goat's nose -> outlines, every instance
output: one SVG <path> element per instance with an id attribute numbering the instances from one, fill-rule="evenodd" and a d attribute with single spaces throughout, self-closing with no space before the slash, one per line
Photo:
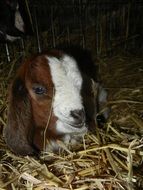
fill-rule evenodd
<path id="1" fill-rule="evenodd" d="M 85 114 L 84 109 L 78 109 L 71 111 L 71 115 L 75 120 L 77 123 L 80 123 L 84 121 L 85 119 Z"/>

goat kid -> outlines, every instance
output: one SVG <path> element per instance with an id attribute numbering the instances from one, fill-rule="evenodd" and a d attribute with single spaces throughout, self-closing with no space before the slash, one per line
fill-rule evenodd
<path id="1" fill-rule="evenodd" d="M 7 125 L 4 129 L 4 137 L 7 144 L 14 153 L 21 155 L 30 155 L 35 154 L 44 148 L 44 151 L 55 150 L 59 148 L 57 140 L 61 140 L 67 144 L 76 144 L 81 137 L 88 131 L 87 123 L 89 123 L 95 119 L 97 112 L 97 103 L 93 94 L 92 87 L 92 83 L 90 77 L 80 72 L 80 67 L 77 63 L 74 58 L 59 51 L 54 50 L 47 53 L 38 55 L 31 58 L 24 62 L 19 69 L 9 91 L 9 100 L 8 121 Z M 106 102 L 107 94 L 103 88 L 97 86 L 99 91 L 97 100 L 99 104 Z"/>
<path id="2" fill-rule="evenodd" d="M 19 4 L 17 0 L 1 0 L 0 3 L 0 41 L 8 41 L 12 42 L 16 40 L 21 38 L 25 32 L 25 27 L 24 22 L 19 9 Z"/>

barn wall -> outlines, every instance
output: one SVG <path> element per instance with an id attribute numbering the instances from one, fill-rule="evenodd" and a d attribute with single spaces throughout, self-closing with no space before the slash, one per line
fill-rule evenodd
<path id="1" fill-rule="evenodd" d="M 96 55 L 104 55 L 113 51 L 119 47 L 125 48 L 129 48 L 130 45 L 134 46 L 138 45 L 136 43 L 141 36 L 142 32 L 142 28 L 141 23 L 143 23 L 142 15 L 143 7 L 141 3 L 136 1 L 110 1 L 101 0 L 99 1 L 95 0 L 87 1 L 89 0 L 57 1 L 43 1 L 35 1 L 35 4 L 30 4 L 30 9 L 32 13 L 35 12 L 36 14 L 39 32 L 46 31 L 47 29 L 49 38 L 48 43 L 49 46 L 54 47 L 61 43 L 71 43 L 78 44 L 89 49 L 92 49 Z M 34 16 L 33 19 L 33 24 L 35 27 L 34 20 Z"/>
<path id="2" fill-rule="evenodd" d="M 33 45 L 37 47 L 33 50 L 39 51 L 48 48 L 59 46 L 59 44 L 75 44 L 91 50 L 94 55 L 99 56 L 111 55 L 120 49 L 124 49 L 124 50 L 133 48 L 138 49 L 142 45 L 141 41 L 143 32 L 143 6 L 140 1 L 118 0 L 68 0 L 64 1 L 50 0 L 31 0 L 27 1 L 21 0 L 19 2 L 22 15 L 26 24 L 26 28 L 27 30 L 26 35 L 29 36 L 34 37 L 36 42 Z M 28 36 L 28 43 L 30 38 Z M 26 44 L 27 42 L 25 38 Z"/>

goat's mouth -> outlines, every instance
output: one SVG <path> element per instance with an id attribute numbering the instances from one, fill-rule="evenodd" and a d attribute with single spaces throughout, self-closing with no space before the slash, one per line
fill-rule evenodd
<path id="1" fill-rule="evenodd" d="M 86 118 L 84 113 L 83 111 L 82 117 L 78 117 L 74 116 L 73 118 L 73 115 L 67 116 L 63 114 L 60 114 L 58 118 L 61 122 L 69 126 L 70 127 L 74 128 L 75 129 L 80 129 L 86 126 Z"/>
<path id="2" fill-rule="evenodd" d="M 76 129 L 80 128 L 79 129 L 83 127 L 85 127 L 86 123 L 85 124 L 85 120 L 84 120 L 80 122 L 74 121 L 70 121 L 70 119 L 59 119 L 61 122 L 66 124 L 74 128 L 78 128 Z"/>
<path id="3" fill-rule="evenodd" d="M 69 122 L 65 121 L 67 122 L 64 122 L 72 127 L 77 128 L 83 128 L 81 127 L 85 126 L 85 121 L 81 122 L 82 123 Z"/>
<path id="4" fill-rule="evenodd" d="M 72 122 L 69 117 L 69 120 L 65 120 L 64 118 L 59 118 L 57 121 L 57 130 L 63 134 L 74 134 L 78 135 L 81 134 L 81 135 L 86 133 L 88 130 L 88 125 L 87 127 L 86 123 L 84 119 L 83 121 L 79 123 L 75 123 L 72 119 Z"/>

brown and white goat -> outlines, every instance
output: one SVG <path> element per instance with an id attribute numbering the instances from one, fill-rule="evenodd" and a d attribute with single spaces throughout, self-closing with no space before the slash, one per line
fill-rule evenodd
<path id="1" fill-rule="evenodd" d="M 7 144 L 12 151 L 20 155 L 27 155 L 34 154 L 39 150 L 43 150 L 43 144 L 46 142 L 45 150 L 49 150 L 51 148 L 55 151 L 58 147 L 57 139 L 59 139 L 66 143 L 76 143 L 80 137 L 88 131 L 87 118 L 91 120 L 95 118 L 96 114 L 96 103 L 92 90 L 91 79 L 85 74 L 81 74 L 80 69 L 74 58 L 60 51 L 51 51 L 44 54 L 40 54 L 33 57 L 24 62 L 20 67 L 12 84 L 9 93 L 9 100 L 8 121 L 7 125 L 4 129 L 4 137 Z M 98 101 L 102 102 L 106 101 L 106 93 L 104 90 L 100 90 Z M 44 139 L 46 136 L 46 141 Z"/>

